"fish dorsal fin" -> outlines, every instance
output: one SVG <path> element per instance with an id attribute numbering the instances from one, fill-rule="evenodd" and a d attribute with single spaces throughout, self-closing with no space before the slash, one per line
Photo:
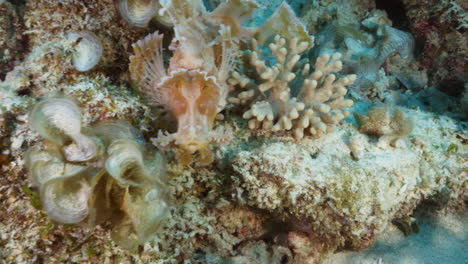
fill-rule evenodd
<path id="1" fill-rule="evenodd" d="M 146 94 L 157 105 L 164 104 L 164 99 L 158 85 L 163 78 L 167 75 L 163 60 L 162 47 L 163 34 L 161 34 L 157 31 L 148 35 L 143 39 L 133 44 L 134 53 L 136 53 L 130 57 L 130 63 L 129 68 L 132 80 L 136 83 L 140 90 Z"/>

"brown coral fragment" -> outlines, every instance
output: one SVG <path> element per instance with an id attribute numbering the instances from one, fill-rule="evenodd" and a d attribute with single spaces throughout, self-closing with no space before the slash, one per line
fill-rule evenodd
<path id="1" fill-rule="evenodd" d="M 389 109 L 382 107 L 374 107 L 369 111 L 368 115 L 355 114 L 359 127 L 359 131 L 362 133 L 380 137 L 379 140 L 381 142 L 387 142 L 394 145 L 397 140 L 406 136 L 412 132 L 413 128 L 413 123 L 411 119 L 405 116 L 401 110 L 397 109 L 394 112 L 392 117 Z"/>

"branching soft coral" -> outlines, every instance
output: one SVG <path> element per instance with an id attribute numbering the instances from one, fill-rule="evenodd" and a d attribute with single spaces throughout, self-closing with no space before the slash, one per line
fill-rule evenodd
<path id="1" fill-rule="evenodd" d="M 249 129 L 265 129 L 275 131 L 292 130 L 296 139 L 302 139 L 306 133 L 315 136 L 319 136 L 332 130 L 339 121 L 348 116 L 349 112 L 342 108 L 352 106 L 353 102 L 343 98 L 348 91 L 345 87 L 351 85 L 356 78 L 355 74 L 337 78 L 336 73 L 342 69 L 341 56 L 338 52 L 331 55 L 322 55 L 316 60 L 314 72 L 310 73 L 310 64 L 306 63 L 299 70 L 301 55 L 309 46 L 308 41 L 301 41 L 296 37 L 287 40 L 277 34 L 272 42 L 267 46 L 275 58 L 274 65 L 268 66 L 255 40 L 252 43 L 252 50 L 248 55 L 251 65 L 253 65 L 258 76 L 259 81 L 252 80 L 236 71 L 230 80 L 230 85 L 238 85 L 243 91 L 228 100 L 233 104 L 248 105 L 248 110 L 243 114 L 244 118 L 249 120 Z M 299 90 L 295 89 L 295 85 L 299 85 Z"/>

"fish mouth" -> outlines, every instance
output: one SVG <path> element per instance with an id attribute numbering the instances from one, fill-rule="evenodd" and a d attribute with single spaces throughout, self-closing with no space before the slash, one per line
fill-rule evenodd
<path id="1" fill-rule="evenodd" d="M 193 153 L 199 150 L 204 148 L 207 144 L 200 142 L 199 141 L 199 140 L 192 139 L 188 139 L 183 145 L 184 148 L 190 152 Z"/>

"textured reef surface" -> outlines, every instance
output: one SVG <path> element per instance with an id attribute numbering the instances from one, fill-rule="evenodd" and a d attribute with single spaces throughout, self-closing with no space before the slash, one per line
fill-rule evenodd
<path id="1" fill-rule="evenodd" d="M 468 149 L 467 2 L 458 0 L 321 0 L 62 0 L 0 0 L 0 263 L 253 263 L 257 264 L 310 263 L 466 263 L 467 255 Z"/>

